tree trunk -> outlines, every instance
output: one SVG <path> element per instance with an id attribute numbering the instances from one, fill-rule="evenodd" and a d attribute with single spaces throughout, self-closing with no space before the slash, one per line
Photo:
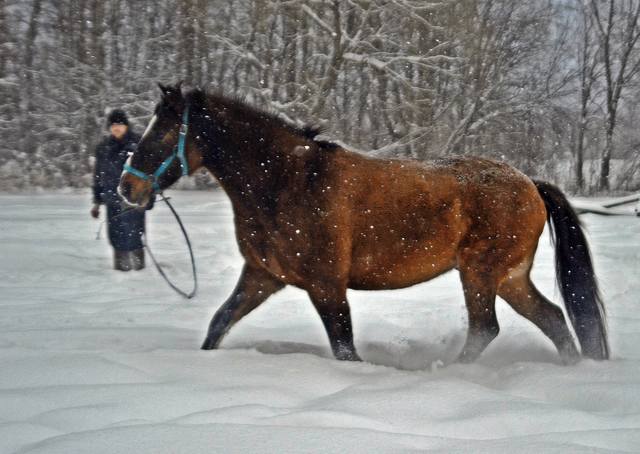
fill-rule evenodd
<path id="1" fill-rule="evenodd" d="M 110 41 L 109 54 L 109 63 L 107 72 L 108 76 L 107 81 L 110 89 L 113 86 L 119 86 L 122 75 L 122 60 L 119 47 L 121 19 L 120 15 L 121 7 L 121 0 L 113 0 L 111 4 L 109 20 Z M 113 93 L 112 88 L 108 92 Z"/>
<path id="2" fill-rule="evenodd" d="M 606 191 L 610 189 L 610 183 L 609 179 L 610 175 L 610 162 L 613 150 L 613 130 L 615 126 L 609 125 L 606 132 L 605 147 L 602 153 L 600 170 L 599 189 L 602 191 Z"/>
<path id="3" fill-rule="evenodd" d="M 180 3 L 180 47 L 178 51 L 178 66 L 184 80 L 187 85 L 193 85 L 194 81 L 194 67 L 193 65 L 196 46 L 194 21 L 193 0 L 182 0 Z"/>
<path id="4" fill-rule="evenodd" d="M 343 63 L 343 54 L 345 50 L 342 40 L 342 32 L 340 3 L 338 0 L 334 0 L 331 8 L 333 16 L 333 29 L 332 52 L 330 61 L 327 67 L 323 82 L 320 89 L 316 95 L 316 99 L 314 105 L 311 110 L 311 114 L 315 117 L 321 116 L 329 96 L 329 93 L 335 89 L 339 71 Z"/>
<path id="5" fill-rule="evenodd" d="M 4 79 L 7 74 L 7 63 L 10 58 L 9 53 L 9 45 L 10 39 L 9 35 L 7 18 L 6 13 L 6 4 L 5 0 L 0 0 L 0 79 Z"/>
<path id="6" fill-rule="evenodd" d="M 22 130 L 20 134 L 23 139 L 20 147 L 22 151 L 28 153 L 34 151 L 36 143 L 33 131 L 34 88 L 35 81 L 34 72 L 35 74 L 34 61 L 36 53 L 35 42 L 40 31 L 39 23 L 42 4 L 42 0 L 34 0 L 33 6 L 31 12 L 27 32 L 25 38 L 23 67 L 24 75 L 24 79 L 22 83 L 23 91 L 23 101 L 24 109 L 22 113 Z"/>
<path id="7" fill-rule="evenodd" d="M 578 193 L 582 192 L 584 187 L 584 177 L 583 173 L 584 153 L 584 138 L 586 126 L 585 116 L 581 116 L 578 127 L 575 154 L 575 167 L 574 172 L 576 189 Z"/>

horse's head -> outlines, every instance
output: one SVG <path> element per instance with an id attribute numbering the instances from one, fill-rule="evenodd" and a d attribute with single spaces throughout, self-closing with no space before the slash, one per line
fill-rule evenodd
<path id="1" fill-rule="evenodd" d="M 130 157 L 125 165 L 118 189 L 119 194 L 128 204 L 136 206 L 146 206 L 154 191 L 162 190 L 170 186 L 182 176 L 193 172 L 200 161 L 200 154 L 192 140 L 188 128 L 190 116 L 188 105 L 182 93 L 180 82 L 174 86 L 158 85 L 162 91 L 162 99 L 156 106 L 154 114 L 135 151 Z"/>

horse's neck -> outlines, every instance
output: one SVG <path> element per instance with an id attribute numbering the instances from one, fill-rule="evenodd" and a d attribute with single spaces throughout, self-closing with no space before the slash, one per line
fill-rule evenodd
<path id="1" fill-rule="evenodd" d="M 273 134 L 257 130 L 246 131 L 238 130 L 230 130 L 225 141 L 221 145 L 222 151 L 210 150 L 209 153 L 220 153 L 221 158 L 209 160 L 213 163 L 208 167 L 211 172 L 218 180 L 231 199 L 234 205 L 238 204 L 255 209 L 272 209 L 273 197 L 277 197 L 277 187 L 285 173 L 286 151 L 277 148 L 273 141 Z"/>

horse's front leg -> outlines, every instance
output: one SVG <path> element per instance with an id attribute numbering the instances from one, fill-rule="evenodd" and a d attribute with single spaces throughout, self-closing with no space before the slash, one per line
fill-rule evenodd
<path id="1" fill-rule="evenodd" d="M 341 286 L 324 285 L 315 287 L 308 291 L 310 298 L 322 321 L 328 336 L 333 353 L 336 359 L 341 360 L 362 361 L 356 351 L 353 340 L 353 331 L 349 305 L 346 296 L 346 287 L 340 288 Z"/>
<path id="2" fill-rule="evenodd" d="M 208 350 L 217 348 L 222 339 L 232 326 L 258 306 L 274 293 L 283 288 L 285 284 L 273 277 L 264 270 L 245 264 L 238 282 L 232 294 L 218 310 L 211 321 L 206 338 L 202 346 L 203 350 Z"/>

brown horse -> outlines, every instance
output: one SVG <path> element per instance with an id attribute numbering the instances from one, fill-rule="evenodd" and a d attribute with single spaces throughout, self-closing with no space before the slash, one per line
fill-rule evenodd
<path id="1" fill-rule="evenodd" d="M 392 159 L 373 159 L 327 142 L 315 140 L 318 130 L 296 128 L 274 115 L 253 108 L 239 100 L 195 90 L 183 94 L 180 85 L 161 87 L 163 94 L 150 124 L 120 181 L 120 193 L 130 204 L 145 206 L 155 187 L 167 188 L 185 173 L 204 167 L 216 177 L 232 202 L 238 246 L 245 262 L 235 290 L 213 317 L 202 349 L 215 349 L 232 326 L 287 284 L 306 290 L 324 325 L 335 357 L 342 360 L 360 360 L 354 345 L 347 288 L 373 290 L 402 288 L 426 281 L 455 268 L 460 273 L 468 315 L 468 337 L 458 360 L 474 361 L 500 332 L 494 304 L 497 294 L 551 338 L 565 362 L 577 361 L 579 354 L 560 308 L 545 298 L 529 279 L 534 256 L 545 223 L 548 219 L 555 239 L 557 280 L 584 357 L 605 359 L 609 357 L 603 308 L 598 291 L 588 247 L 578 219 L 563 194 L 551 184 L 535 182 L 507 164 L 479 158 L 459 157 L 424 163 Z M 170 157 L 182 131 L 185 147 L 182 164 Z"/>

